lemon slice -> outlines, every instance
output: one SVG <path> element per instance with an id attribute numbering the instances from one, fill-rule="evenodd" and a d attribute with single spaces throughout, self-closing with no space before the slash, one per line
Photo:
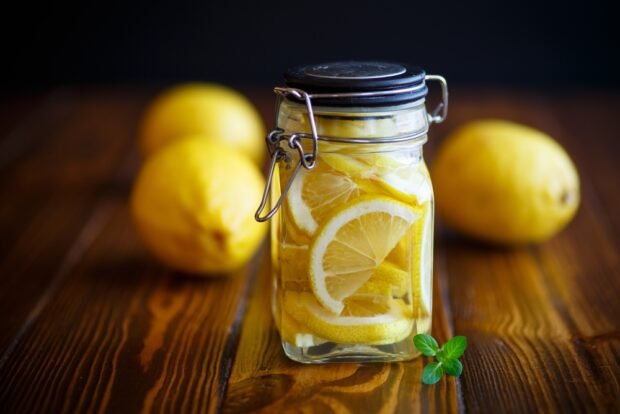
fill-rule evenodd
<path id="1" fill-rule="evenodd" d="M 390 193 L 404 202 L 409 203 L 423 204 L 429 201 L 432 197 L 432 188 L 427 174 L 425 165 L 422 162 L 419 167 L 415 168 L 409 166 L 381 173 L 377 176 L 377 183 L 384 187 Z"/>
<path id="2" fill-rule="evenodd" d="M 387 260 L 385 260 L 376 270 L 368 283 L 372 282 L 376 280 L 389 285 L 390 289 L 390 295 L 397 297 L 401 297 L 408 292 L 410 285 L 410 273 L 393 263 Z"/>
<path id="3" fill-rule="evenodd" d="M 335 170 L 356 180 L 370 180 L 385 189 L 387 193 L 407 203 L 423 204 L 431 199 L 432 191 L 428 171 L 425 164 L 421 162 L 416 166 L 413 162 L 411 154 L 392 153 L 377 153 L 361 154 L 357 156 L 335 153 L 323 154 L 322 158 Z"/>
<path id="4" fill-rule="evenodd" d="M 317 168 L 311 171 L 302 169 L 293 180 L 287 198 L 291 216 L 296 227 L 308 234 L 313 235 L 318 227 L 319 223 L 323 222 L 334 206 L 340 206 L 361 195 L 363 190 L 358 183 L 347 176 L 328 170 L 321 170 Z"/>
<path id="5" fill-rule="evenodd" d="M 392 300 L 387 303 L 374 303 L 366 298 L 351 297 L 348 301 L 342 316 L 336 316 L 322 307 L 311 293 L 301 292 L 286 292 L 284 301 L 284 305 L 296 321 L 302 321 L 305 327 L 321 338 L 338 343 L 363 344 L 385 344 L 397 342 L 405 338 L 411 333 L 413 326 L 413 319 L 408 306 L 401 300 Z"/>
<path id="6" fill-rule="evenodd" d="M 315 296 L 324 307 L 335 314 L 340 314 L 344 307 L 343 300 L 354 293 L 367 282 L 388 254 L 393 249 L 415 220 L 420 217 L 420 212 L 416 212 L 412 207 L 390 198 L 381 196 L 362 197 L 336 214 L 318 230 L 310 251 L 310 283 Z"/>
<path id="7" fill-rule="evenodd" d="M 293 344 L 298 347 L 306 347 L 317 346 L 327 341 L 314 335 L 307 326 L 290 316 L 288 312 L 283 311 L 281 315 L 281 323 L 278 327 L 282 340 Z"/>
<path id="8" fill-rule="evenodd" d="M 325 153 L 320 156 L 334 170 L 351 177 L 368 178 L 372 177 L 374 174 L 374 169 L 367 163 L 353 156 L 337 153 Z"/>
<path id="9" fill-rule="evenodd" d="M 392 153 L 364 153 L 355 155 L 338 153 L 324 153 L 321 156 L 328 165 L 334 170 L 354 178 L 371 179 L 376 179 L 381 171 L 386 171 L 407 166 L 407 159 L 400 155 L 396 155 Z"/>
<path id="10" fill-rule="evenodd" d="M 292 215 L 287 203 L 280 209 L 282 220 L 282 240 L 289 243 L 300 245 L 309 245 L 311 240 L 310 236 L 305 232 L 297 227 L 297 225 L 292 217 Z"/>
<path id="11" fill-rule="evenodd" d="M 306 245 L 299 245 L 287 243 L 279 244 L 279 253 L 280 261 L 278 264 L 282 287 L 286 290 L 305 291 L 311 291 L 310 282 L 308 277 L 309 247 Z M 387 260 L 386 260 L 375 269 L 370 279 L 355 292 L 357 296 L 366 294 L 375 295 L 380 295 L 386 298 L 397 297 L 402 297 L 409 289 L 409 282 L 410 278 L 409 273 Z"/>
<path id="12" fill-rule="evenodd" d="M 418 316 L 426 315 L 430 315 L 432 304 L 432 296 L 433 240 L 433 218 L 430 212 L 430 207 L 424 210 L 424 218 L 418 238 L 422 245 L 420 251 L 420 255 L 419 260 L 414 261 L 414 269 L 419 269 L 419 279 L 415 285 L 414 294 L 414 299 L 418 312 Z"/>
<path id="13" fill-rule="evenodd" d="M 388 255 L 385 263 L 393 263 L 395 268 L 410 270 L 412 287 L 412 297 L 417 316 L 429 315 L 432 303 L 432 290 L 433 222 L 432 212 L 430 203 L 426 203 L 419 208 L 421 218 L 415 222 L 408 232 Z M 383 270 L 389 267 L 382 266 Z"/>

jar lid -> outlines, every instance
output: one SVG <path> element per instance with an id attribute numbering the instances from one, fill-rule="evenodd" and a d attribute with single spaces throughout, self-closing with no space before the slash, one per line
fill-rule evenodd
<path id="1" fill-rule="evenodd" d="M 312 102 L 317 105 L 336 106 L 378 106 L 402 104 L 419 100 L 427 95 L 428 89 L 425 83 L 425 71 L 417 66 L 399 63 L 372 61 L 341 61 L 300 66 L 289 69 L 284 74 L 285 83 L 289 87 L 301 89 L 312 95 Z"/>

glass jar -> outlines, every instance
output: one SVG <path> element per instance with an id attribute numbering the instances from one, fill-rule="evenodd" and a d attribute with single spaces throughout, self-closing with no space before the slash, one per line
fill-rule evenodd
<path id="1" fill-rule="evenodd" d="M 275 128 L 267 140 L 272 160 L 268 184 L 256 217 L 260 222 L 271 218 L 271 250 L 273 270 L 273 290 L 272 311 L 285 353 L 291 359 L 305 363 L 348 361 L 395 361 L 411 359 L 419 355 L 412 341 L 414 334 L 430 332 L 432 313 L 432 274 L 434 205 L 431 180 L 423 158 L 422 148 L 427 139 L 429 123 L 443 121 L 447 112 L 447 87 L 444 78 L 427 75 L 418 67 L 380 62 L 338 62 L 294 68 L 285 74 L 287 87 L 275 89 L 278 99 Z M 443 102 L 431 116 L 427 112 L 423 101 L 427 93 L 426 80 L 438 80 L 442 86 Z M 261 217 L 269 195 L 272 209 Z"/>

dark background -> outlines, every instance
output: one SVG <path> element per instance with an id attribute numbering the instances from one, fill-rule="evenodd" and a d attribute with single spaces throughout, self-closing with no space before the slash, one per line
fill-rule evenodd
<path id="1" fill-rule="evenodd" d="M 2 91 L 46 88 L 55 85 L 129 83 L 165 84 L 182 80 L 212 80 L 239 86 L 277 84 L 284 68 L 295 64 L 344 59 L 382 59 L 415 63 L 431 72 L 445 75 L 452 84 L 493 84 L 541 87 L 562 87 L 573 85 L 602 87 L 617 86 L 619 81 L 617 14 L 613 12 L 611 2 L 584 2 L 573 4 L 565 2 L 439 1 L 271 1 L 228 1 L 174 2 L 84 2 L 76 5 L 19 3 L 3 6 L 2 47 L 4 57 Z"/>

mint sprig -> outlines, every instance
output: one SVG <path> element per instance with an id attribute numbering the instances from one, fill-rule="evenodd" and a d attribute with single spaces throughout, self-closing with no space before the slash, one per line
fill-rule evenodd
<path id="1" fill-rule="evenodd" d="M 435 338 L 428 334 L 419 334 L 414 336 L 413 341 L 417 349 L 424 355 L 428 357 L 435 357 L 437 361 L 429 363 L 423 370 L 422 379 L 423 383 L 428 384 L 435 384 L 440 380 L 444 373 L 450 376 L 461 376 L 463 367 L 459 359 L 463 354 L 467 346 L 467 342 L 465 336 L 455 336 L 447 342 L 440 348 Z"/>

